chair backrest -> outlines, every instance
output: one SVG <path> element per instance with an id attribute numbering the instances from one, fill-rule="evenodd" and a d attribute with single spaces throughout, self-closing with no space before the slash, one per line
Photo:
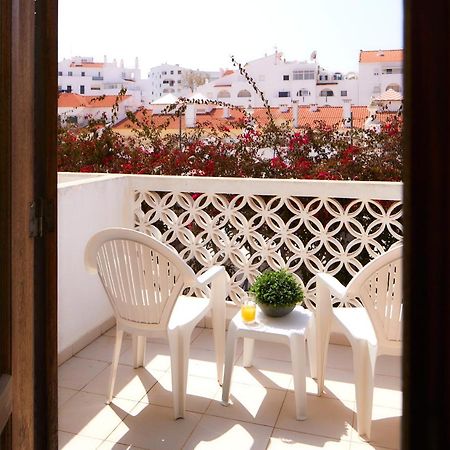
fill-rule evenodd
<path id="1" fill-rule="evenodd" d="M 364 267 L 353 279 L 348 286 L 348 293 L 349 297 L 355 297 L 359 299 L 367 310 L 374 327 L 378 342 L 392 345 L 402 340 L 403 301 L 402 282 L 402 246 L 399 245 L 376 258 Z"/>
<path id="2" fill-rule="evenodd" d="M 135 230 L 120 228 L 109 228 L 96 233 L 87 244 L 85 254 L 85 264 L 89 271 L 98 273 L 115 313 L 117 320 L 121 320 L 129 324 L 156 324 L 167 325 L 173 307 L 184 286 L 195 280 L 195 275 L 191 268 L 184 262 L 174 250 L 154 238 Z"/>

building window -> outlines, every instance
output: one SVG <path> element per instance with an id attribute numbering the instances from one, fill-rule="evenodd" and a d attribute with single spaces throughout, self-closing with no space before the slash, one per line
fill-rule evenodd
<path id="1" fill-rule="evenodd" d="M 178 70 L 178 71 L 179 76 L 182 72 L 181 70 Z"/>
<path id="2" fill-rule="evenodd" d="M 174 73 L 173 69 L 172 71 L 171 69 L 170 74 L 173 75 Z"/>
<path id="3" fill-rule="evenodd" d="M 163 70 L 162 75 L 167 75 L 167 73 L 168 72 L 164 71 Z"/>
<path id="4" fill-rule="evenodd" d="M 68 76 L 73 76 L 73 72 L 71 71 L 69 71 L 68 74 Z"/>
<path id="5" fill-rule="evenodd" d="M 67 93 L 71 93 L 72 91 L 72 87 L 71 85 L 67 85 L 66 91 Z"/>
<path id="6" fill-rule="evenodd" d="M 314 70 L 305 70 L 304 73 L 304 79 L 307 80 L 314 80 L 315 78 L 315 74 Z"/>
<path id="7" fill-rule="evenodd" d="M 80 94 L 85 94 L 85 87 L 84 85 L 80 85 Z"/>
<path id="8" fill-rule="evenodd" d="M 393 72 L 393 70 L 389 68 L 387 69 L 386 70 L 386 74 L 392 74 Z"/>
<path id="9" fill-rule="evenodd" d="M 334 96 L 334 94 L 332 90 L 330 89 L 323 89 L 320 93 L 319 95 L 322 97 L 325 97 Z"/>
<path id="10" fill-rule="evenodd" d="M 288 81 L 289 79 L 289 75 L 283 75 L 283 79 L 284 81 Z"/>
<path id="11" fill-rule="evenodd" d="M 231 97 L 230 92 L 225 90 L 222 90 L 218 92 L 217 97 L 218 98 L 229 98 Z"/>
<path id="12" fill-rule="evenodd" d="M 285 98 L 290 97 L 290 92 L 288 91 L 279 91 L 278 93 L 278 97 L 281 98 Z"/>
<path id="13" fill-rule="evenodd" d="M 61 92 L 62 90 L 62 86 L 60 85 L 58 85 L 58 92 Z"/>
<path id="14" fill-rule="evenodd" d="M 180 79 L 176 81 L 178 82 L 176 83 L 181 84 L 181 80 Z"/>
<path id="15" fill-rule="evenodd" d="M 301 89 L 297 92 L 297 96 L 300 97 L 309 96 L 311 95 L 309 90 L 305 89 Z"/>
<path id="16" fill-rule="evenodd" d="M 84 77 L 85 77 L 85 72 L 81 72 L 81 76 Z"/>
<path id="17" fill-rule="evenodd" d="M 340 73 L 335 73 L 333 76 L 333 80 L 342 80 L 343 78 L 342 74 Z"/>
<path id="18" fill-rule="evenodd" d="M 348 93 L 347 94 L 347 90 L 341 90 L 341 97 L 347 97 Z"/>
<path id="19" fill-rule="evenodd" d="M 96 91 L 100 91 L 100 87 L 98 86 L 91 86 L 91 91 L 96 90 Z"/>
<path id="20" fill-rule="evenodd" d="M 63 75 L 62 71 L 58 71 L 58 76 L 62 76 Z"/>
<path id="21" fill-rule="evenodd" d="M 298 70 L 294 70 L 293 73 L 293 80 L 303 80 L 304 78 L 304 71 Z"/>
<path id="22" fill-rule="evenodd" d="M 242 90 L 238 93 L 237 97 L 241 98 L 244 97 L 251 97 L 251 93 L 247 90 Z"/>

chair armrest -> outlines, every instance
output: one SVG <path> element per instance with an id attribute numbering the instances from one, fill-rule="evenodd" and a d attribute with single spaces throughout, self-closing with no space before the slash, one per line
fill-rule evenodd
<path id="1" fill-rule="evenodd" d="M 332 295 L 338 298 L 343 298 L 346 294 L 347 288 L 340 283 L 337 279 L 329 274 L 325 273 L 319 273 L 316 275 L 318 282 L 324 284 L 329 291 L 331 295 Z"/>
<path id="2" fill-rule="evenodd" d="M 206 286 L 212 282 L 215 279 L 220 276 L 224 276 L 222 275 L 227 272 L 225 272 L 225 268 L 222 266 L 211 266 L 206 272 L 201 275 L 197 277 L 197 287 L 201 288 Z"/>

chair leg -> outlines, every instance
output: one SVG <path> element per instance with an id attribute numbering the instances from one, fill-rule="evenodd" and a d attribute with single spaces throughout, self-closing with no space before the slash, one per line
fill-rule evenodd
<path id="1" fill-rule="evenodd" d="M 144 336 L 133 335 L 132 338 L 133 360 L 133 367 L 136 368 L 143 367 L 145 358 L 146 342 L 146 337 Z"/>
<path id="2" fill-rule="evenodd" d="M 191 330 L 188 331 L 177 328 L 173 330 L 169 330 L 168 334 L 171 362 L 172 387 L 174 414 L 174 419 L 183 418 L 185 413 L 186 396 L 189 350 Z"/>
<path id="3" fill-rule="evenodd" d="M 111 368 L 109 384 L 107 394 L 106 404 L 110 404 L 112 400 L 117 371 L 119 360 L 122 341 L 124 332 L 117 327 L 116 328 L 116 337 L 114 350 Z"/>
<path id="4" fill-rule="evenodd" d="M 356 406 L 357 412 L 357 428 L 359 436 L 365 436 L 370 440 L 373 399 L 374 379 L 374 374 L 376 358 L 376 350 L 372 355 L 366 341 L 359 341 L 353 348 L 353 357 L 355 377 Z"/>
<path id="5" fill-rule="evenodd" d="M 224 294 L 227 290 L 226 285 L 226 275 L 224 274 L 219 279 L 214 280 L 211 286 L 211 294 L 213 305 L 211 310 L 212 318 L 214 345 L 216 356 L 217 377 L 219 385 L 222 385 L 223 381 L 224 360 L 225 348 L 226 312 L 226 303 L 224 298 Z"/>
<path id="6" fill-rule="evenodd" d="M 315 319 L 313 315 L 309 321 L 308 328 L 306 337 L 307 343 L 309 362 L 310 372 L 311 378 L 316 379 L 316 381 L 318 377 L 317 372 L 317 355 L 316 332 Z"/>
<path id="7" fill-rule="evenodd" d="M 316 315 L 316 320 L 314 325 L 315 331 L 315 361 L 318 391 L 319 396 L 323 393 L 324 387 L 325 374 L 331 328 L 331 324 L 328 319 L 319 317 L 321 315 Z"/>
<path id="8" fill-rule="evenodd" d="M 303 335 L 297 334 L 291 334 L 290 339 L 290 347 L 292 364 L 294 387 L 295 400 L 296 420 L 305 420 L 307 416 L 306 409 L 306 372 L 305 368 L 306 356 L 305 354 L 306 350 L 305 339 Z"/>
<path id="9" fill-rule="evenodd" d="M 236 329 L 232 321 L 229 326 L 226 344 L 225 361 L 223 381 L 222 388 L 222 405 L 228 406 L 229 402 L 230 388 L 232 374 L 234 366 L 234 362 L 237 336 L 236 335 Z"/>
<path id="10" fill-rule="evenodd" d="M 243 341 L 244 341 L 243 348 L 243 366 L 246 367 L 251 367 L 252 365 L 254 346 L 254 339 L 250 338 L 244 338 Z"/>

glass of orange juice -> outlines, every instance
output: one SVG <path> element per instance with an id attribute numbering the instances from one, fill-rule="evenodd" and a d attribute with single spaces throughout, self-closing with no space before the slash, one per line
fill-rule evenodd
<path id="1" fill-rule="evenodd" d="M 256 313 L 256 304 L 255 299 L 253 294 L 249 293 L 247 297 L 244 301 L 241 307 L 241 315 L 243 322 L 247 324 L 251 324 L 255 323 Z"/>

